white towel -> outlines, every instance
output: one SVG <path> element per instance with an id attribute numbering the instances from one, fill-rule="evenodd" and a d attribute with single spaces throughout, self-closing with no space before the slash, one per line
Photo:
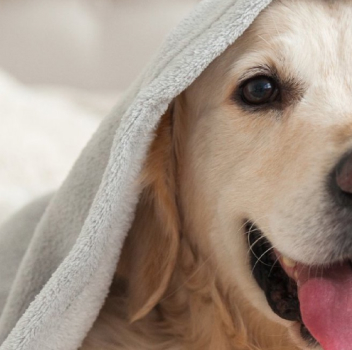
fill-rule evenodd
<path id="1" fill-rule="evenodd" d="M 73 350 L 79 347 L 97 316 L 107 294 L 125 237 L 131 224 L 139 193 L 135 181 L 140 171 L 158 121 L 172 99 L 189 86 L 211 62 L 239 37 L 271 0 L 203 0 L 190 15 L 172 32 L 156 57 L 119 105 L 103 122 L 79 158 L 63 185 L 53 196 L 41 199 L 30 205 L 5 224 L 0 231 L 0 344 L 0 350 Z"/>

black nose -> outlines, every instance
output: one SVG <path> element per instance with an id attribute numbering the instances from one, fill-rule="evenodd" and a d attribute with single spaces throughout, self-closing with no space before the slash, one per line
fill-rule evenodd
<path id="1" fill-rule="evenodd" d="M 340 204 L 348 205 L 352 205 L 352 152 L 342 158 L 335 168 L 333 174 L 332 179 L 333 184 L 332 188 L 334 193 Z"/>
<path id="2" fill-rule="evenodd" d="M 335 172 L 337 187 L 342 191 L 349 194 L 352 194 L 352 154 L 351 154 L 346 157 L 344 157 L 338 165 Z"/>

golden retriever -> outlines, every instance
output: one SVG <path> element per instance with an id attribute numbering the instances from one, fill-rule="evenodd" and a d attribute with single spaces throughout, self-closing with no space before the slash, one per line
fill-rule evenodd
<path id="1" fill-rule="evenodd" d="M 229 350 L 283 350 L 321 348 L 302 319 L 297 293 L 303 282 L 312 286 L 309 270 L 325 281 L 331 270 L 346 269 L 351 270 L 352 236 L 348 234 L 352 227 L 352 58 L 352 3 L 347 0 L 276 0 L 261 14 L 239 40 L 214 61 L 189 88 L 174 100 L 160 122 L 141 177 L 143 188 L 132 227 L 129 233 L 109 296 L 97 320 L 82 346 L 83 350 Z M 316 334 L 320 334 L 310 319 L 312 303 L 302 293 L 300 300 L 307 312 L 306 320 Z M 330 317 L 329 311 L 319 311 L 317 315 L 323 320 Z M 323 297 L 314 304 L 319 308 L 324 301 Z M 331 344 L 321 335 L 319 341 Z M 327 350 L 339 348 L 326 344 Z"/>

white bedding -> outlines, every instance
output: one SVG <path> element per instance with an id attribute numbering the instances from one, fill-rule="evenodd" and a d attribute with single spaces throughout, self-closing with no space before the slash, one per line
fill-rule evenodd
<path id="1" fill-rule="evenodd" d="M 10 214 L 34 198 L 57 188 L 65 177 L 80 151 L 96 128 L 102 117 L 106 115 L 118 99 L 118 92 L 102 95 L 85 93 L 69 89 L 61 89 L 50 87 L 37 88 L 24 86 L 5 73 L 0 71 L 0 222 Z"/>

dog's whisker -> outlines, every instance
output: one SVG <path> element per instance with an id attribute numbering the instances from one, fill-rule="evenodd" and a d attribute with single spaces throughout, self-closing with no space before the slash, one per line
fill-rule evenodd
<path id="1" fill-rule="evenodd" d="M 250 245 L 248 250 L 247 254 L 250 254 L 252 252 L 254 254 L 255 254 L 253 250 L 254 247 L 257 243 L 265 238 L 264 236 L 260 236 L 254 243 Z M 248 235 L 248 244 L 250 244 L 250 237 L 249 239 L 250 235 Z"/>
<path id="2" fill-rule="evenodd" d="M 260 257 L 254 256 L 258 259 L 257 260 L 252 269 L 252 275 L 258 263 L 260 262 L 265 265 L 267 266 L 271 266 L 273 265 L 268 265 L 268 264 L 260 260 L 265 256 L 265 255 L 274 249 L 273 245 L 272 247 L 268 248 Z"/>
<path id="3" fill-rule="evenodd" d="M 273 269 L 278 261 L 279 261 L 280 257 L 281 256 L 277 257 L 273 264 L 272 264 L 271 268 L 269 272 L 269 276 L 270 276 Z"/>
<path id="4" fill-rule="evenodd" d="M 247 225 L 250 223 L 251 224 L 249 228 L 246 232 L 244 232 L 245 234 L 252 231 L 252 232 L 266 230 L 264 231 L 269 231 L 269 228 L 260 224 L 262 225 L 260 225 L 262 229 L 263 230 L 259 230 L 258 228 L 253 229 L 253 227 L 258 225 L 258 221 L 259 221 L 268 217 L 267 213 L 266 215 L 261 216 L 255 220 L 250 219 L 246 220 L 243 226 L 242 227 L 246 226 Z"/>
<path id="5" fill-rule="evenodd" d="M 264 42 L 270 46 L 269 42 L 265 39 L 262 35 L 258 34 L 258 37 L 264 41 Z"/>

